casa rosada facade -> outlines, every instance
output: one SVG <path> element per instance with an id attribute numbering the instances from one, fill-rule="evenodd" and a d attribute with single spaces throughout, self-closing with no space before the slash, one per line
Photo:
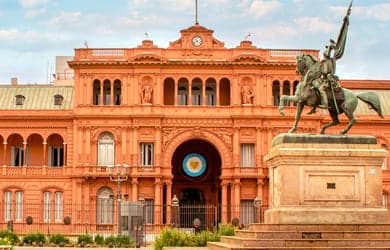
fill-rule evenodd
<path id="1" fill-rule="evenodd" d="M 144 223 L 149 231 L 156 231 L 185 217 L 173 218 L 173 204 L 203 204 L 202 213 L 209 207 L 215 208 L 216 221 L 226 223 L 237 217 L 243 224 L 258 220 L 250 213 L 255 200 L 265 209 L 268 203 L 268 170 L 263 160 L 270 148 L 272 140 L 276 135 L 287 132 L 293 124 L 295 113 L 294 105 L 286 102 L 286 117 L 279 116 L 278 107 L 280 95 L 292 95 L 300 79 L 296 72 L 296 54 L 309 53 L 319 59 L 319 50 L 260 49 L 245 39 L 235 48 L 226 48 L 223 42 L 215 38 L 212 30 L 197 24 L 180 31 L 180 37 L 165 48 L 156 47 L 151 40 L 145 40 L 135 48 L 79 48 L 68 62 L 68 72 L 57 72 L 56 81 L 49 85 L 25 85 L 9 84 L 1 86 L 0 125 L 0 176 L 1 198 L 0 217 L 3 227 L 11 220 L 14 231 L 21 233 L 40 230 L 44 232 L 77 233 L 95 233 L 116 231 L 118 220 L 126 215 L 122 206 L 119 218 L 117 202 L 118 194 L 123 201 L 143 201 L 145 205 Z M 390 87 L 390 81 L 364 80 L 344 80 L 340 84 L 354 91 L 375 90 L 381 95 L 385 119 L 381 119 L 360 102 L 356 115 L 358 122 L 349 133 L 373 135 L 384 148 L 388 148 L 390 137 L 390 108 L 386 100 Z M 297 133 L 318 133 L 321 126 L 331 120 L 325 112 L 320 111 L 313 115 L 304 115 Z M 383 162 L 383 183 L 384 205 L 387 206 L 387 194 L 390 190 L 390 174 Z M 328 133 L 338 133 L 348 120 L 342 117 L 342 124 L 331 129 Z M 70 85 L 63 83 L 66 75 L 71 75 Z M 206 223 L 207 216 L 200 216 L 202 223 Z M 115 180 L 120 169 L 120 181 Z"/>

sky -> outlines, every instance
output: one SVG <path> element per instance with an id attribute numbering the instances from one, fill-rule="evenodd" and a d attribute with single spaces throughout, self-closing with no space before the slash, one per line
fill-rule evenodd
<path id="1" fill-rule="evenodd" d="M 181 31 L 195 24 L 195 0 L 0 0 L 0 84 L 9 83 L 11 77 L 18 77 L 19 83 L 50 83 L 50 75 L 55 72 L 55 56 L 74 56 L 74 48 L 83 48 L 87 42 L 89 48 L 130 48 L 138 46 L 146 38 L 153 40 L 154 44 L 162 48 L 168 47 L 170 42 L 179 38 Z M 225 43 L 225 48 L 234 48 L 250 34 L 249 39 L 257 48 L 284 49 L 312 49 L 319 50 L 321 55 L 330 38 L 336 40 L 350 0 L 198 0 L 198 18 L 199 24 L 214 31 L 214 37 Z M 342 79 L 361 79 L 390 80 L 390 0 L 354 0 L 350 20 L 346 49 L 342 58 L 337 61 L 336 74 Z"/>

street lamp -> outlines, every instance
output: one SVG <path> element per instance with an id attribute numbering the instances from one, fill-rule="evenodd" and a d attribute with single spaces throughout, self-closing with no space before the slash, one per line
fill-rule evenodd
<path id="1" fill-rule="evenodd" d="M 117 219 L 118 227 L 118 236 L 121 232 L 121 201 L 122 197 L 121 192 L 121 183 L 128 180 L 128 168 L 129 168 L 128 164 L 116 164 L 115 166 L 111 165 L 112 166 L 108 166 L 109 172 L 110 181 L 116 182 L 117 184 L 117 203 L 118 221 Z"/>

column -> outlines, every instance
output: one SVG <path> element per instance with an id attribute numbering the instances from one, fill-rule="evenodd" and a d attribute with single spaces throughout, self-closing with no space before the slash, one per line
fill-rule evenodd
<path id="1" fill-rule="evenodd" d="M 227 189 L 228 183 L 224 182 L 223 181 L 221 185 L 222 187 L 222 219 L 222 223 L 228 223 L 227 218 L 227 213 L 228 199 L 227 195 L 228 195 Z"/>
<path id="2" fill-rule="evenodd" d="M 220 81 L 216 81 L 216 106 L 220 106 Z"/>
<path id="3" fill-rule="evenodd" d="M 290 85 L 290 95 L 294 95 L 294 82 L 293 81 L 289 81 Z M 290 101 L 289 106 L 293 106 L 293 104 L 295 103 L 291 102 Z"/>
<path id="4" fill-rule="evenodd" d="M 7 143 L 5 140 L 3 143 L 3 153 L 4 151 L 3 156 L 3 165 L 4 167 L 10 164 L 8 163 L 7 162 Z"/>
<path id="5" fill-rule="evenodd" d="M 166 197 L 167 201 L 166 208 L 166 218 L 167 224 L 170 224 L 171 222 L 171 208 L 172 202 L 171 204 L 172 196 L 172 184 L 169 180 L 167 183 L 166 181 L 166 191 L 167 189 Z"/>
<path id="6" fill-rule="evenodd" d="M 234 210 L 233 217 L 241 218 L 240 217 L 240 185 L 241 187 L 240 179 L 235 179 L 234 182 L 234 202 L 233 200 Z"/>
<path id="7" fill-rule="evenodd" d="M 162 216 L 161 211 L 162 211 L 161 206 L 162 202 L 161 201 L 161 191 L 162 187 L 161 182 L 159 178 L 157 178 L 155 179 L 154 188 L 154 224 L 160 225 Z"/>
<path id="8" fill-rule="evenodd" d="M 81 146 L 86 149 L 85 152 L 86 155 L 84 156 L 86 163 L 90 163 L 91 155 L 91 131 L 90 133 L 91 128 L 89 127 L 85 127 L 85 144 Z M 95 144 L 96 146 L 96 143 Z"/>
<path id="9" fill-rule="evenodd" d="M 240 160 L 240 149 L 239 132 L 239 127 L 234 127 L 233 138 L 233 162 L 234 172 L 235 174 L 239 174 Z"/>
<path id="10" fill-rule="evenodd" d="M 27 162 L 26 157 L 27 159 L 27 151 L 26 153 L 27 146 L 27 142 L 24 141 L 23 144 L 23 166 L 27 166 Z"/>
<path id="11" fill-rule="evenodd" d="M 188 105 L 191 106 L 192 106 L 192 82 L 188 82 Z"/>
<path id="12" fill-rule="evenodd" d="M 43 165 L 45 168 L 47 163 L 48 164 L 47 154 L 46 153 L 47 147 L 47 143 L 45 140 L 43 143 L 43 159 L 44 163 L 43 161 Z"/>
<path id="13" fill-rule="evenodd" d="M 203 82 L 202 80 L 202 101 L 201 106 L 206 106 L 206 82 Z"/>
<path id="14" fill-rule="evenodd" d="M 154 152 L 155 156 L 155 160 L 154 164 L 157 170 L 159 170 L 155 173 L 158 174 L 161 172 L 161 155 L 162 149 L 161 132 L 161 127 L 156 126 L 155 131 L 155 137 L 156 139 L 155 144 L 155 148 Z"/>
<path id="15" fill-rule="evenodd" d="M 103 102 L 104 98 L 103 100 L 104 90 L 104 81 L 103 79 L 100 83 L 100 94 L 99 101 L 99 105 L 103 105 Z"/>
<path id="16" fill-rule="evenodd" d="M 131 200 L 134 201 L 138 201 L 138 178 L 134 177 L 133 179 L 132 177 L 132 183 L 131 181 L 132 187 L 132 191 Z"/>
<path id="17" fill-rule="evenodd" d="M 114 105 L 114 81 L 110 81 L 110 105 Z"/>
<path id="18" fill-rule="evenodd" d="M 178 105 L 178 83 L 175 79 L 174 84 L 174 104 L 175 106 Z"/>

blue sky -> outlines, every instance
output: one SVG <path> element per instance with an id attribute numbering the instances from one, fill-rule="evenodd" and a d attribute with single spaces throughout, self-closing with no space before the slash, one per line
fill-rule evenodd
<path id="1" fill-rule="evenodd" d="M 74 48 L 84 47 L 85 40 L 90 48 L 110 47 L 129 48 L 138 46 L 145 37 L 145 31 L 156 46 L 164 48 L 179 37 L 179 31 L 194 24 L 195 0 L 0 0 L 0 83 L 9 83 L 11 77 L 18 77 L 20 83 L 48 83 L 48 76 L 54 69 L 56 55 L 74 55 Z M 252 44 L 260 48 L 289 49 L 316 49 L 322 51 L 330 38 L 336 39 L 350 0 L 199 0 L 199 24 L 215 31 L 214 36 L 225 43 L 226 48 L 236 47 L 250 32 Z M 386 0 L 354 0 L 346 50 L 343 57 L 337 63 L 337 75 L 342 79 L 390 79 L 390 2 Z"/>

